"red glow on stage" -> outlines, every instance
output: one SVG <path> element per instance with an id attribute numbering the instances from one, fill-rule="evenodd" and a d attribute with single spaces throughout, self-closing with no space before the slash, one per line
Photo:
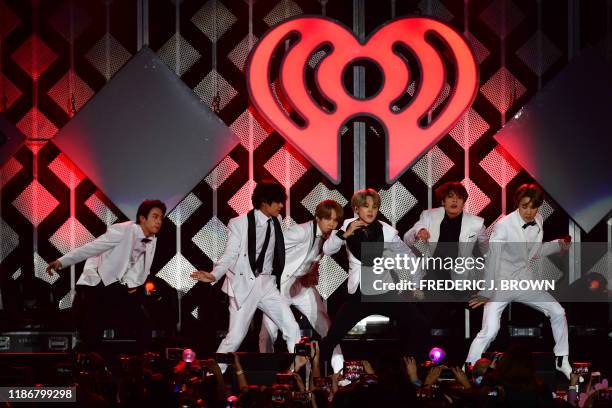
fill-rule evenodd
<path id="1" fill-rule="evenodd" d="M 253 103 L 271 125 L 334 182 L 339 183 L 339 131 L 343 124 L 357 116 L 369 115 L 380 121 L 386 129 L 387 151 L 387 180 L 390 184 L 396 179 L 427 150 L 448 132 L 471 104 L 476 96 L 478 83 L 477 65 L 471 50 L 463 37 L 451 28 L 435 20 L 424 18 L 406 18 L 393 21 L 378 30 L 362 45 L 351 32 L 337 22 L 319 17 L 306 17 L 289 20 L 272 29 L 258 43 L 251 54 L 247 70 L 247 83 Z M 383 83 L 378 94 L 368 99 L 358 99 L 348 93 L 343 86 L 344 70 L 357 59 L 369 59 L 378 64 L 383 74 Z M 446 74 L 443 58 L 425 37 L 432 32 L 445 42 L 455 60 L 456 87 L 452 91 L 447 104 L 437 118 L 426 127 L 421 127 L 418 122 L 434 105 L 446 82 Z M 284 96 L 305 121 L 304 127 L 296 124 L 279 105 L 270 84 L 271 61 L 278 47 L 292 34 L 299 34 L 299 40 L 287 52 L 280 69 L 280 82 Z M 405 93 L 411 79 L 407 64 L 393 49 L 398 43 L 408 47 L 418 59 L 421 66 L 421 81 L 414 99 L 405 109 L 395 112 L 391 110 L 392 103 Z M 305 67 L 312 54 L 326 44 L 332 47 L 331 51 L 316 68 L 315 79 L 320 92 L 336 106 L 333 112 L 324 111 L 314 100 L 305 82 Z"/>

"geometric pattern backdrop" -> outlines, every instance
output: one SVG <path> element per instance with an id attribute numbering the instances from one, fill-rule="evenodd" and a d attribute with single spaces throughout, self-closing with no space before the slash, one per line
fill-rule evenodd
<path id="1" fill-rule="evenodd" d="M 108 224 L 133 218 L 135 214 L 124 214 L 55 146 L 49 142 L 137 51 L 136 1 L 38 1 L 0 0 L 0 109 L 29 141 L 2 166 L 0 185 L 0 282 L 30 284 L 47 278 L 41 268 L 49 261 L 104 232 Z M 149 47 L 236 134 L 240 142 L 209 174 L 203 174 L 199 183 L 168 216 L 160 236 L 164 249 L 159 251 L 153 270 L 182 293 L 189 293 L 193 282 L 181 276 L 194 268 L 209 268 L 224 246 L 229 219 L 248 210 L 254 180 L 274 178 L 287 187 L 286 225 L 311 219 L 314 205 L 323 198 L 333 198 L 347 206 L 353 191 L 353 125 L 346 126 L 341 137 L 342 184 L 333 185 L 260 117 L 248 100 L 244 68 L 248 52 L 271 26 L 300 14 L 325 15 L 353 28 L 353 1 L 244 0 L 149 0 Z M 366 185 L 380 191 L 385 200 L 380 216 L 394 224 L 402 235 L 417 220 L 421 211 L 432 205 L 431 190 L 449 180 L 463 180 L 469 191 L 468 210 L 484 217 L 488 227 L 511 208 L 509 196 L 517 185 L 531 180 L 527 173 L 501 151 L 492 135 L 569 62 L 570 57 L 567 7 L 554 0 L 531 2 L 508 0 L 450 1 L 430 0 L 392 1 L 365 2 L 366 34 L 393 18 L 417 14 L 436 18 L 454 27 L 469 40 L 480 67 L 480 87 L 474 103 L 457 125 L 392 185 L 387 185 L 381 160 L 385 157 L 380 124 L 366 119 Z M 579 2 L 581 19 L 578 49 L 605 39 L 604 2 Z M 346 261 L 329 259 L 320 264 L 333 287 L 320 288 L 327 297 L 345 280 Z M 546 234 L 554 237 L 566 233 L 569 217 L 549 198 Z M 45 282 L 57 308 L 70 289 L 70 274 L 62 274 L 55 282 Z M 604 223 L 583 236 L 582 240 L 605 241 Z"/>

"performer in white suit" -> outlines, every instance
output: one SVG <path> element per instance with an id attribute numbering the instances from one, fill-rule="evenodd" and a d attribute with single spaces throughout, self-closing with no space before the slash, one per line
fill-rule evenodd
<path id="1" fill-rule="evenodd" d="M 408 246 L 417 248 L 427 256 L 441 259 L 452 258 L 461 258 L 466 259 L 474 257 L 474 249 L 477 243 L 481 257 L 486 254 L 488 247 L 488 238 L 483 218 L 463 212 L 468 195 L 466 188 L 459 182 L 446 182 L 437 188 L 435 193 L 437 200 L 441 203 L 440 207 L 426 210 L 421 213 L 420 218 L 404 236 L 404 241 Z M 444 293 L 432 291 L 426 293 L 428 302 L 423 305 L 433 327 L 441 327 L 455 318 L 459 308 L 457 303 L 459 293 Z M 457 271 L 440 268 L 433 268 L 427 271 L 426 280 L 474 279 L 473 272 L 463 267 Z M 421 241 L 421 247 L 417 242 Z"/>
<path id="2" fill-rule="evenodd" d="M 46 270 L 51 275 L 58 270 L 86 260 L 83 271 L 77 282 L 77 293 L 74 304 L 78 330 L 85 349 L 95 350 L 99 347 L 105 325 L 109 323 L 115 328 L 117 324 L 123 324 L 136 329 L 137 342 L 142 350 L 147 349 L 150 339 L 150 322 L 142 306 L 143 286 L 149 274 L 156 247 L 156 235 L 161 227 L 166 208 L 165 204 L 158 200 L 145 200 L 137 210 L 137 223 L 130 221 L 109 226 L 105 233 L 93 241 L 71 251 L 48 265 Z"/>
<path id="3" fill-rule="evenodd" d="M 333 230 L 337 228 L 338 222 L 343 216 L 343 209 L 338 203 L 332 200 L 325 200 L 318 204 L 315 210 L 315 219 L 309 222 L 290 227 L 284 233 L 286 261 L 281 280 L 281 295 L 287 300 L 289 304 L 295 306 L 306 318 L 318 334 L 324 337 L 327 333 L 331 323 L 323 300 L 315 287 L 318 282 L 318 266 L 322 253 L 322 246 Z M 264 316 L 259 339 L 260 351 L 267 353 L 273 352 L 273 343 L 277 336 L 278 328 L 268 316 Z M 332 357 L 332 366 L 335 372 L 339 372 L 343 365 L 343 360 L 340 348 L 338 345 L 334 350 Z"/>
<path id="4" fill-rule="evenodd" d="M 468 194 L 464 186 L 458 182 L 447 182 L 436 189 L 436 197 L 441 203 L 441 207 L 426 210 L 421 213 L 420 218 L 404 236 L 404 242 L 411 247 L 418 241 L 427 241 L 429 254 L 435 256 L 438 242 L 459 242 L 458 253 L 454 256 L 467 257 L 472 257 L 475 245 L 477 243 L 481 254 L 486 254 L 488 247 L 488 240 L 484 223 L 484 219 L 478 216 L 466 213 L 463 210 Z"/>
<path id="5" fill-rule="evenodd" d="M 529 267 L 530 260 L 540 258 L 568 248 L 569 238 L 542 243 L 543 233 L 543 218 L 537 211 L 543 202 L 543 193 L 535 184 L 524 184 L 515 193 L 514 202 L 518 209 L 499 220 L 490 239 L 490 247 L 486 267 L 486 280 L 496 282 L 496 288 L 502 280 L 533 280 L 533 273 Z M 553 350 L 556 357 L 556 368 L 569 378 L 572 370 L 569 360 L 568 327 L 564 309 L 548 292 L 532 290 L 528 291 L 512 290 L 501 291 L 485 290 L 469 302 L 472 308 L 484 305 L 482 328 L 471 345 L 466 361 L 471 364 L 477 361 L 495 338 L 499 330 L 501 315 L 508 304 L 513 301 L 520 302 L 542 312 L 550 319 L 555 345 Z"/>
<path id="6" fill-rule="evenodd" d="M 322 362 L 330 358 L 332 351 L 346 333 L 362 319 L 373 314 L 381 314 L 398 320 L 402 347 L 413 347 L 408 351 L 413 355 L 425 356 L 427 332 L 429 331 L 428 324 L 413 302 L 393 302 L 379 294 L 370 294 L 370 288 L 364 290 L 363 295 L 367 297 L 362 300 L 362 266 L 372 266 L 374 257 L 381 257 L 384 253 L 383 245 L 393 247 L 395 252 L 412 255 L 411 251 L 402 241 L 393 227 L 376 219 L 381 202 L 379 194 L 374 189 L 364 189 L 354 193 L 350 204 L 359 217 L 346 219 L 341 229 L 333 233 L 323 246 L 323 252 L 328 255 L 333 255 L 346 245 L 349 262 L 348 289 L 349 296 L 334 317 L 332 324 L 327 335 L 320 344 Z M 380 247 L 380 251 L 367 249 L 365 254 L 362 250 L 362 243 L 370 243 L 366 248 Z"/>
<path id="7" fill-rule="evenodd" d="M 222 289 L 229 297 L 229 305 L 230 319 L 228 333 L 219 346 L 217 352 L 224 353 L 236 351 L 240 346 L 247 332 L 255 312 L 258 308 L 282 330 L 289 351 L 293 352 L 295 344 L 300 340 L 300 330 L 287 301 L 279 292 L 279 283 L 285 264 L 285 249 L 279 214 L 286 200 L 285 190 L 280 184 L 269 182 L 259 182 L 253 192 L 252 201 L 254 209 L 244 215 L 231 219 L 228 225 L 229 233 L 226 249 L 222 257 L 211 272 L 199 271 L 192 273 L 192 277 L 201 281 L 213 283 L 226 276 Z"/>

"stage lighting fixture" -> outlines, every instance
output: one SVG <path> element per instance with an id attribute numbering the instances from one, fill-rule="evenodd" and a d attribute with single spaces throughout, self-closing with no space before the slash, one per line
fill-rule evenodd
<path id="1" fill-rule="evenodd" d="M 191 349 L 188 348 L 184 350 L 182 356 L 183 361 L 187 363 L 191 363 L 196 360 L 196 353 Z"/>
<path id="2" fill-rule="evenodd" d="M 441 362 L 444 358 L 446 354 L 444 350 L 443 349 L 438 347 L 433 347 L 435 348 L 432 348 L 429 354 L 429 357 L 431 361 L 437 364 L 441 363 Z"/>

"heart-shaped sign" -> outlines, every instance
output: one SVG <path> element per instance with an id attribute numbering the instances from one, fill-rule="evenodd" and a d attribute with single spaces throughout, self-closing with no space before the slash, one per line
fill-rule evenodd
<path id="1" fill-rule="evenodd" d="M 417 17 L 397 19 L 379 28 L 362 44 L 340 23 L 322 17 L 301 17 L 286 21 L 267 32 L 252 51 L 247 68 L 247 83 L 252 102 L 258 110 L 277 131 L 335 183 L 340 182 L 339 165 L 339 131 L 346 122 L 357 116 L 369 115 L 380 121 L 386 130 L 387 150 L 387 182 L 392 183 L 424 153 L 449 131 L 474 100 L 478 87 L 478 71 L 473 53 L 463 37 L 450 27 L 433 19 Z M 378 93 L 367 99 L 359 99 L 348 93 L 343 84 L 344 71 L 351 63 L 365 59 L 373 61 L 382 72 L 383 82 Z M 394 103 L 406 93 L 411 77 L 407 61 L 396 49 L 402 45 L 417 58 L 420 69 L 420 79 L 410 103 L 398 111 L 393 110 Z M 320 94 L 333 105 L 333 109 L 326 109 L 317 102 L 308 88 L 305 71 L 311 56 L 325 46 L 332 48 L 316 67 L 315 78 Z M 433 109 L 447 81 L 446 65 L 454 66 L 453 80 L 454 86 L 443 108 L 433 121 L 425 126 L 420 126 L 421 118 Z M 297 37 L 296 41 L 284 54 L 279 73 L 280 93 L 271 80 L 273 59 L 288 38 Z M 285 102 L 304 119 L 304 124 L 293 120 L 284 106 Z M 432 36 L 442 43 L 447 52 L 441 52 L 440 47 L 433 44 Z M 445 64 L 444 58 L 451 59 L 451 64 Z"/>

